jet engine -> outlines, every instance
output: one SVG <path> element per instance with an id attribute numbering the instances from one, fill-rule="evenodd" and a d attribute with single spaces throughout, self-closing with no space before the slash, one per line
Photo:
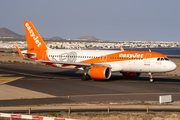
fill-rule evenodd
<path id="1" fill-rule="evenodd" d="M 129 72 L 120 72 L 124 75 L 122 76 L 131 77 L 138 77 L 142 74 L 141 73 Z"/>
<path id="2" fill-rule="evenodd" d="M 105 66 L 94 66 L 96 67 L 91 67 L 88 73 L 92 79 L 109 79 L 111 76 L 111 69 Z"/>

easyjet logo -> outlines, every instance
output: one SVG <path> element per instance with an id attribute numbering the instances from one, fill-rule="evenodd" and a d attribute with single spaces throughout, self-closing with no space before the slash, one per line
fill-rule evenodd
<path id="1" fill-rule="evenodd" d="M 32 37 L 38 47 L 42 46 L 41 45 L 41 41 L 40 43 L 38 39 L 39 39 L 39 37 L 35 35 L 33 30 L 32 29 L 27 22 L 25 25 L 30 34 L 30 37 Z"/>
<path id="2" fill-rule="evenodd" d="M 120 54 L 119 57 L 123 57 L 134 58 L 143 58 L 143 55 L 145 54 L 140 54 L 136 53 L 134 54 Z"/>

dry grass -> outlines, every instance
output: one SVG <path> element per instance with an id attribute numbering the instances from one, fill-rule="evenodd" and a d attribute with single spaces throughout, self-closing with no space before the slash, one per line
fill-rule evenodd
<path id="1" fill-rule="evenodd" d="M 90 120 L 180 120 L 180 113 L 160 112 L 155 112 L 157 113 L 151 112 L 148 113 L 144 112 L 112 112 L 108 113 L 102 112 L 92 112 L 76 113 L 71 113 L 69 116 L 67 113 L 63 112 L 59 113 L 53 113 L 53 116 L 47 113 L 36 114 L 34 115 L 47 116 L 52 117 L 69 118 L 73 119 Z"/>

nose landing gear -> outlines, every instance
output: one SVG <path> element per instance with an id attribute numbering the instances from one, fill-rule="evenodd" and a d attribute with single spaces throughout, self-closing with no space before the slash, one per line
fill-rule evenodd
<path id="1" fill-rule="evenodd" d="M 154 74 L 149 72 L 148 75 L 150 78 L 150 83 L 153 83 L 154 82 L 152 74 Z"/>

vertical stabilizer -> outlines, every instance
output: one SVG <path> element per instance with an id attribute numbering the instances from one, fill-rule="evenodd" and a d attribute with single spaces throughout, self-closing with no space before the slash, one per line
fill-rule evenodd
<path id="1" fill-rule="evenodd" d="M 24 21 L 24 25 L 26 37 L 28 48 L 28 50 L 43 50 L 41 49 L 46 50 L 47 48 L 47 46 L 46 45 L 39 34 L 38 33 L 35 28 L 31 22 L 32 21 Z"/>

